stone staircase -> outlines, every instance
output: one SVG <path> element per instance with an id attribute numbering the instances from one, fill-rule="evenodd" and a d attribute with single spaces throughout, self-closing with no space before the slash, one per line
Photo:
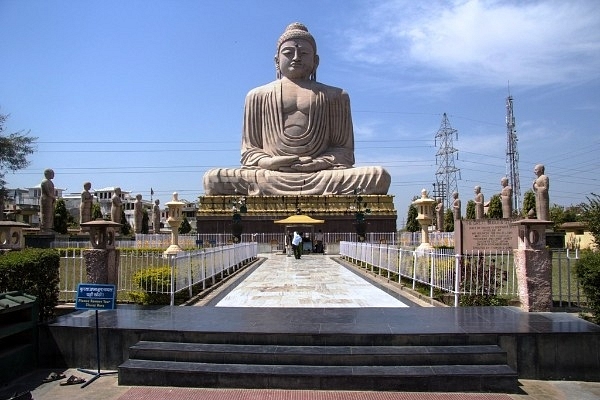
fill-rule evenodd
<path id="1" fill-rule="evenodd" d="M 518 387 L 517 373 L 507 364 L 507 354 L 497 344 L 454 344 L 452 338 L 447 339 L 449 344 L 440 344 L 440 337 L 433 337 L 428 344 L 413 345 L 357 345 L 345 343 L 335 343 L 323 345 L 295 344 L 293 338 L 282 344 L 248 344 L 243 338 L 236 342 L 229 339 L 218 342 L 211 340 L 206 343 L 178 341 L 141 341 L 129 348 L 129 359 L 118 367 L 120 385 L 231 388 L 262 388 L 285 389 L 399 391 L 474 392 L 492 392 L 515 393 Z"/>

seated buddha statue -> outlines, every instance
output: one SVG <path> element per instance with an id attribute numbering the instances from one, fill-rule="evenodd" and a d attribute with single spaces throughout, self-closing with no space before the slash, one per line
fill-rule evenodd
<path id="1" fill-rule="evenodd" d="M 315 40 L 306 27 L 299 23 L 290 24 L 278 41 L 275 62 L 277 77 L 275 81 L 251 90 L 246 97 L 245 104 L 241 156 L 241 168 L 219 168 L 206 171 L 203 180 L 205 195 L 295 195 L 299 193 L 309 195 L 337 195 L 352 194 L 359 187 L 363 194 L 387 194 L 391 180 L 389 173 L 381 167 L 354 167 L 354 139 L 349 96 L 344 90 L 317 82 L 316 73 L 319 62 Z"/>

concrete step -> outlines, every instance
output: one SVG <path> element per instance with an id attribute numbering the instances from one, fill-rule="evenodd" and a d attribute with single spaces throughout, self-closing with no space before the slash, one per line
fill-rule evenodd
<path id="1" fill-rule="evenodd" d="M 140 341 L 129 349 L 130 359 L 119 366 L 119 384 L 129 385 L 240 388 L 270 388 L 336 390 L 350 390 L 449 391 L 453 392 L 472 391 L 516 393 L 518 382 L 516 372 L 508 366 L 506 352 L 496 345 L 376 346 L 312 346 L 255 344 L 199 343 Z"/>
<path id="2" fill-rule="evenodd" d="M 448 346 L 297 346 L 275 345 L 249 345 L 210 343 L 190 343 L 141 341 L 129 348 L 129 358 L 133 359 L 233 364 L 245 363 L 256 364 L 342 366 L 376 365 L 380 366 L 401 365 L 461 365 L 506 364 L 506 352 L 496 345 Z"/>
<path id="3" fill-rule="evenodd" d="M 196 387 L 293 389 L 320 390 L 422 391 L 465 392 L 494 392 L 515 393 L 519 387 L 515 371 L 506 365 L 444 365 L 422 366 L 337 366 L 289 365 L 223 364 L 129 359 L 119 367 L 119 385 Z"/>

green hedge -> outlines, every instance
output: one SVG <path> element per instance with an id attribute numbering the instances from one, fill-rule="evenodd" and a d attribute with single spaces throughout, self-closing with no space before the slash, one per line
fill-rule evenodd
<path id="1" fill-rule="evenodd" d="M 45 322 L 54 318 L 54 310 L 58 303 L 59 295 L 59 273 L 60 257 L 58 251 L 51 249 L 24 249 L 26 250 L 7 252 L 0 256 L 0 293 L 19 291 L 35 296 L 38 300 L 39 310 L 39 322 Z"/>
<path id="2" fill-rule="evenodd" d="M 579 259 L 575 265 L 575 271 L 583 290 L 588 299 L 589 304 L 589 308 L 592 313 L 592 320 L 596 323 L 600 324 L 600 252 L 587 251 L 583 251 Z"/>
<path id="3" fill-rule="evenodd" d="M 166 305 L 170 304 L 170 295 L 167 293 L 156 293 L 161 292 L 170 291 L 171 281 L 170 277 L 171 273 L 171 268 L 168 266 L 147 269 L 134 273 L 133 280 L 141 290 L 137 291 L 133 291 L 129 293 L 131 300 L 137 303 L 148 305 Z"/>

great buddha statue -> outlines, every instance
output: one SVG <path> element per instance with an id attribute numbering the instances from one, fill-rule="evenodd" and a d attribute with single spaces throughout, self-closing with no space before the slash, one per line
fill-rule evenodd
<path id="1" fill-rule="evenodd" d="M 387 194 L 391 180 L 389 173 L 381 167 L 354 167 L 354 139 L 349 96 L 344 90 L 317 82 L 316 73 L 319 62 L 316 43 L 306 27 L 298 22 L 288 26 L 278 41 L 275 62 L 277 77 L 275 81 L 251 90 L 246 97 L 245 104 L 241 156 L 241 168 L 220 168 L 207 171 L 203 179 L 205 195 L 298 195 L 336 195 L 353 194 L 358 187 L 365 194 Z"/>

